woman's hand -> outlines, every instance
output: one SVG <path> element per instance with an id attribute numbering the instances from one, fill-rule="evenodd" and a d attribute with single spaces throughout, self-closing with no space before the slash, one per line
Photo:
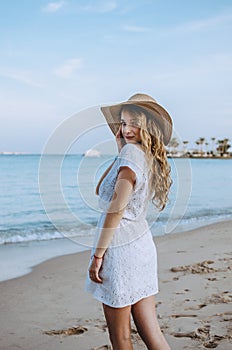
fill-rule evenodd
<path id="1" fill-rule="evenodd" d="M 120 126 L 115 136 L 116 136 L 116 140 L 118 148 L 118 152 L 120 152 L 122 148 L 125 143 L 125 142 L 122 135 L 121 124 Z"/>
<path id="2" fill-rule="evenodd" d="M 89 276 L 92 281 L 98 283 L 102 283 L 102 280 L 99 275 L 100 270 L 102 266 L 103 260 L 103 258 L 99 258 L 97 259 L 94 257 L 93 256 L 91 264 L 89 268 Z"/>

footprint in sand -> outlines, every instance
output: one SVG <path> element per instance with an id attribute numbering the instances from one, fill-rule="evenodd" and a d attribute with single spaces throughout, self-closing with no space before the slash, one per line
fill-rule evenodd
<path id="1" fill-rule="evenodd" d="M 232 301 L 232 293 L 229 293 L 229 291 L 223 291 L 223 292 L 216 294 L 212 294 L 211 298 L 209 298 L 209 303 L 217 304 L 222 303 L 231 303 Z"/>
<path id="2" fill-rule="evenodd" d="M 93 326 L 103 331 L 104 332 L 108 331 L 107 330 L 107 325 L 106 324 L 98 325 L 100 324 L 96 324 Z"/>
<path id="3" fill-rule="evenodd" d="M 203 308 L 207 306 L 207 304 L 205 303 L 203 304 L 198 304 L 198 305 L 186 308 L 183 310 L 198 310 Z"/>
<path id="4" fill-rule="evenodd" d="M 172 318 L 176 318 L 191 317 L 196 317 L 199 315 L 193 314 L 175 314 L 171 315 Z"/>
<path id="5" fill-rule="evenodd" d="M 226 337 L 222 336 L 214 335 L 213 337 L 208 340 L 205 341 L 205 343 L 204 341 L 202 345 L 206 348 L 216 348 L 221 340 L 226 339 Z"/>
<path id="6" fill-rule="evenodd" d="M 187 289 L 182 290 L 184 291 L 175 292 L 175 294 L 179 295 L 180 294 L 185 294 L 185 293 L 190 291 L 190 290 L 186 288 Z"/>
<path id="7" fill-rule="evenodd" d="M 76 327 L 72 327 L 65 329 L 56 330 L 44 331 L 43 333 L 47 335 L 63 335 L 67 336 L 74 335 L 78 335 L 82 334 L 88 330 L 87 328 L 80 326 Z"/>
<path id="8" fill-rule="evenodd" d="M 179 280 L 179 277 L 173 277 L 174 282 L 175 281 Z"/>
<path id="9" fill-rule="evenodd" d="M 175 337 L 181 338 L 184 337 L 188 337 L 194 339 L 198 339 L 204 341 L 208 340 L 210 332 L 210 326 L 206 326 L 202 327 L 190 332 L 181 332 L 173 333 L 171 334 Z"/>
<path id="10" fill-rule="evenodd" d="M 199 340 L 204 347 L 207 348 L 216 348 L 222 340 L 230 340 L 232 336 L 228 335 L 219 335 L 213 334 L 215 335 L 210 334 L 210 326 L 208 325 L 203 326 L 205 327 L 197 328 L 196 330 L 188 332 L 183 332 L 172 333 L 173 336 L 178 338 L 187 337 L 193 339 Z"/>
<path id="11" fill-rule="evenodd" d="M 213 267 L 210 267 L 209 265 L 214 263 L 214 261 L 210 260 L 205 260 L 205 261 L 197 263 L 190 265 L 184 265 L 176 267 L 172 267 L 170 270 L 173 272 L 188 272 L 194 274 L 198 274 L 216 272 L 220 271 L 220 270 Z"/>

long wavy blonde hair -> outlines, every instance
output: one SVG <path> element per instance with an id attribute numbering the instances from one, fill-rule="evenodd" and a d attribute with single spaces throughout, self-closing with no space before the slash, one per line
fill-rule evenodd
<path id="1" fill-rule="evenodd" d="M 161 130 L 156 124 L 152 115 L 147 111 L 137 106 L 133 105 L 124 105 L 121 111 L 128 111 L 135 120 L 136 124 L 140 129 L 141 145 L 147 157 L 149 172 L 149 187 L 151 194 L 151 198 L 153 203 L 158 209 L 163 210 L 166 205 L 168 200 L 168 196 L 172 180 L 170 175 L 171 169 L 167 159 L 166 149 L 163 140 L 163 135 Z"/>
<path id="2" fill-rule="evenodd" d="M 163 210 L 167 204 L 169 191 L 171 186 L 172 182 L 170 174 L 171 170 L 170 166 L 167 160 L 166 150 L 163 141 L 163 135 L 160 129 L 156 124 L 152 115 L 144 109 L 134 105 L 124 105 L 121 110 L 128 111 L 134 119 L 136 124 L 140 129 L 141 145 L 146 155 L 148 163 L 149 175 L 149 189 L 151 193 L 151 198 L 152 202 L 159 210 Z M 109 165 L 111 166 L 104 172 L 97 185 L 96 190 L 97 195 L 99 192 L 99 188 L 103 180 L 108 173 L 111 168 L 113 164 Z"/>

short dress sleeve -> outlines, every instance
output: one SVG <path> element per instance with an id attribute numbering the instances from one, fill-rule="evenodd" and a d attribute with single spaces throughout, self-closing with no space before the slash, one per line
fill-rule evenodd
<path id="1" fill-rule="evenodd" d="M 103 180 L 101 185 L 99 189 L 99 207 L 105 214 L 107 211 L 114 192 L 115 186 L 119 172 L 121 167 L 128 167 L 135 173 L 136 179 L 134 187 L 128 204 L 125 209 L 123 216 L 123 219 L 135 220 L 143 213 L 145 214 L 147 205 L 148 193 L 148 171 L 146 157 L 144 152 L 139 147 L 134 144 L 126 144 L 121 150 L 118 156 L 111 169 L 107 175 Z"/>
<path id="2" fill-rule="evenodd" d="M 120 168 L 125 166 L 128 167 L 135 173 L 136 177 L 136 188 L 142 180 L 143 182 L 144 170 L 144 165 L 145 157 L 144 152 L 135 145 L 133 144 L 126 144 L 122 149 L 117 158 L 116 163 L 117 170 L 119 173 Z"/>

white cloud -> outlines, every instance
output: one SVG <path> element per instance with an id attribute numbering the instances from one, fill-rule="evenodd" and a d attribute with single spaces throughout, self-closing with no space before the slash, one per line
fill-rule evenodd
<path id="1" fill-rule="evenodd" d="M 117 8 L 117 3 L 114 1 L 95 1 L 91 3 L 90 3 L 84 7 L 83 8 L 84 11 L 94 12 L 101 13 L 106 13 L 111 12 Z"/>
<path id="2" fill-rule="evenodd" d="M 133 32 L 137 32 L 135 33 L 141 32 L 145 32 L 149 31 L 149 28 L 145 27 L 139 26 L 125 25 L 123 29 L 126 31 Z"/>
<path id="3" fill-rule="evenodd" d="M 78 58 L 74 58 L 76 59 L 71 59 L 67 60 L 64 64 L 55 69 L 54 74 L 62 78 L 69 78 L 78 70 L 82 67 L 82 59 Z"/>
<path id="4" fill-rule="evenodd" d="M 223 24 L 229 22 L 231 22 L 232 18 L 232 14 L 227 14 L 225 15 L 221 15 L 203 20 L 199 21 L 191 22 L 190 23 L 186 25 L 186 29 L 191 31 L 195 31 L 200 30 L 206 28 L 210 28 L 216 25 Z"/>
<path id="5" fill-rule="evenodd" d="M 232 21 L 232 13 L 223 14 L 225 13 L 213 17 L 200 20 L 193 21 L 187 22 L 174 28 L 170 28 L 171 31 L 192 32 L 200 31 L 203 29 L 210 29 L 213 27 L 226 24 Z"/>
<path id="6" fill-rule="evenodd" d="M 3 70 L 5 71 L 0 71 L 0 76 L 14 80 L 15 80 L 21 83 L 34 87 L 42 87 L 42 85 L 32 80 L 29 73 L 27 72 L 12 70 Z"/>
<path id="7" fill-rule="evenodd" d="M 47 4 L 47 5 L 43 7 L 43 11 L 46 12 L 52 13 L 56 12 L 62 8 L 64 6 L 65 2 L 63 1 L 59 1 L 57 2 L 51 2 Z"/>

